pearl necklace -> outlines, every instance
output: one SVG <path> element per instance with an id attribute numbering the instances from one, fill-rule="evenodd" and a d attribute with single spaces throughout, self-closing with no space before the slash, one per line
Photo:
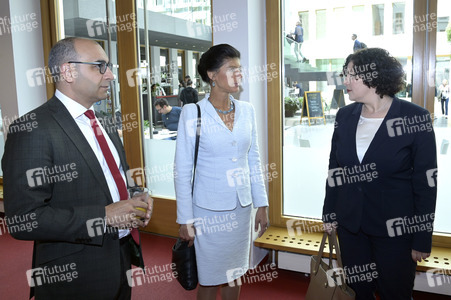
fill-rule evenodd
<path id="1" fill-rule="evenodd" d="M 234 110 L 234 104 L 232 100 L 230 103 L 230 109 L 226 111 L 221 110 L 213 106 L 217 112 L 221 113 L 222 114 L 227 114 Z"/>

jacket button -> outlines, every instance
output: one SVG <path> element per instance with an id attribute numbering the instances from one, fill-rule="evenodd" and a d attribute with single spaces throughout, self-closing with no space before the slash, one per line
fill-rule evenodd
<path id="1" fill-rule="evenodd" d="M 232 158 L 232 161 L 235 162 L 237 161 L 237 158 Z"/>
<path id="2" fill-rule="evenodd" d="M 232 146 L 236 146 L 237 144 L 236 140 L 235 142 L 234 140 L 232 143 Z"/>

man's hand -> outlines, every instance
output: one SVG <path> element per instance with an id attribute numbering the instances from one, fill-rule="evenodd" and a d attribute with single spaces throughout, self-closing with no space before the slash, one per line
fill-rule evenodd
<path id="1" fill-rule="evenodd" d="M 130 228 L 135 228 L 139 226 L 144 227 L 149 223 L 153 206 L 153 199 L 147 194 L 141 194 L 127 200 L 122 200 L 111 204 L 105 207 L 106 213 L 106 221 L 107 225 L 114 227 L 120 227 L 121 229 Z"/>
<path id="2" fill-rule="evenodd" d="M 257 232 L 260 224 L 260 231 L 258 235 L 258 237 L 261 237 L 266 230 L 268 226 L 268 222 L 267 207 L 259 207 L 257 210 L 256 216 L 255 219 L 255 231 Z"/>
<path id="3" fill-rule="evenodd" d="M 191 247 L 193 245 L 195 236 L 195 228 L 193 224 L 182 224 L 180 225 L 179 234 L 180 238 L 185 241 L 189 241 L 189 245 L 187 246 Z"/>

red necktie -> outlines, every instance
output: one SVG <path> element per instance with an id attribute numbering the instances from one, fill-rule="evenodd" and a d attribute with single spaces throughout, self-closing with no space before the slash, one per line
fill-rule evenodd
<path id="1" fill-rule="evenodd" d="M 119 192 L 120 200 L 127 200 L 129 195 L 123 178 L 120 172 L 115 160 L 100 127 L 97 122 L 93 110 L 87 110 L 84 114 L 89 118 L 93 130 L 99 145 L 112 175 L 117 186 Z M 131 234 L 135 242 L 139 244 L 139 233 L 137 229 L 133 227 Z"/>

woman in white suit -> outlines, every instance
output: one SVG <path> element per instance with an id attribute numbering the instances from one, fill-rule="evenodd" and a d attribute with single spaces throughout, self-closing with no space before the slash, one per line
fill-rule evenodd
<path id="1" fill-rule="evenodd" d="M 222 299 L 239 299 L 240 285 L 234 281 L 246 273 L 249 267 L 249 257 L 251 241 L 251 204 L 258 209 L 256 215 L 254 228 L 256 232 L 260 226 L 260 236 L 266 230 L 268 222 L 267 211 L 268 202 L 259 154 L 256 129 L 255 114 L 253 107 L 247 102 L 235 100 L 230 94 L 238 92 L 242 76 L 239 51 L 227 44 L 221 44 L 212 47 L 201 56 L 198 71 L 203 81 L 211 84 L 211 93 L 198 103 L 201 110 L 201 130 L 198 157 L 194 183 L 194 189 L 192 195 L 192 172 L 194 163 L 197 111 L 196 104 L 184 105 L 179 123 L 175 160 L 175 183 L 177 203 L 177 221 L 180 225 L 180 237 L 195 244 L 199 281 L 200 285 L 198 290 L 197 299 L 216 299 L 217 288 L 221 288 Z"/>

